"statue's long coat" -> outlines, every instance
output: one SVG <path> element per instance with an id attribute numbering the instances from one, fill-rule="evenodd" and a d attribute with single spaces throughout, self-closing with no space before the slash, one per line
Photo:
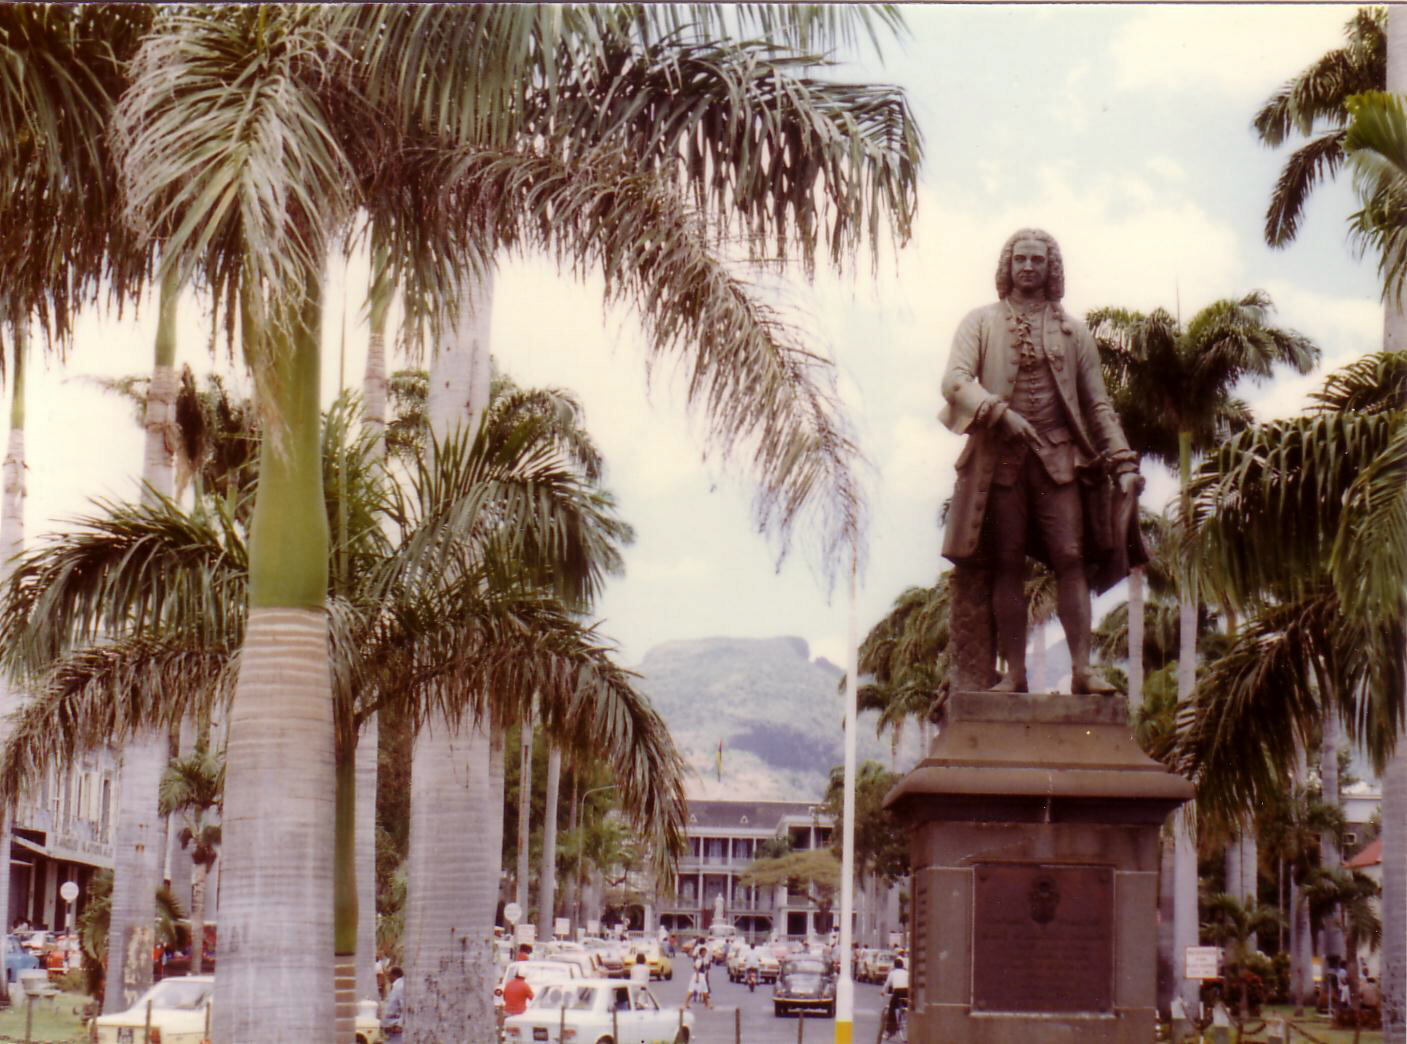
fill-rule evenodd
<path id="1" fill-rule="evenodd" d="M 969 437 L 956 463 L 957 481 L 948 514 L 942 554 L 953 561 L 962 561 L 976 554 L 998 452 L 996 430 L 973 423 L 980 408 L 990 400 L 1010 401 L 1018 370 L 1015 321 L 1006 303 L 1001 301 L 971 311 L 958 327 L 941 388 L 946 404 L 938 416 L 949 429 Z M 1054 305 L 1046 309 L 1042 338 L 1072 437 L 1078 465 L 1089 463 L 1103 453 L 1127 451 L 1129 447 L 1105 388 L 1097 348 L 1086 326 Z"/>

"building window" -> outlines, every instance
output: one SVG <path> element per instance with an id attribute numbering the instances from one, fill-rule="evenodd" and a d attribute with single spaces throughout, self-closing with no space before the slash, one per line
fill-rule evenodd
<path id="1" fill-rule="evenodd" d="M 732 857 L 734 862 L 749 863 L 753 857 L 753 838 L 734 838 L 732 845 Z"/>
<path id="2" fill-rule="evenodd" d="M 721 864 L 727 862 L 728 844 L 728 838 L 704 838 L 705 849 L 704 854 L 705 862 Z"/>

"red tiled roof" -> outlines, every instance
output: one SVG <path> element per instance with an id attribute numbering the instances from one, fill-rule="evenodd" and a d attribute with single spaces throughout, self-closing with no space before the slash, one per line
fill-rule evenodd
<path id="1" fill-rule="evenodd" d="M 1360 852 L 1345 863 L 1346 869 L 1359 869 L 1370 866 L 1382 864 L 1382 839 L 1378 838 L 1371 842 Z"/>

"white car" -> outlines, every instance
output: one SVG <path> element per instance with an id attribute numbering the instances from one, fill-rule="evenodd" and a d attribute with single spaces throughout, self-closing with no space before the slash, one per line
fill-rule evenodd
<path id="1" fill-rule="evenodd" d="M 585 978 L 576 964 L 565 961 L 537 960 L 511 961 L 501 980 L 494 990 L 494 1008 L 502 1008 L 504 987 L 516 976 L 518 970 L 522 969 L 524 977 L 536 996 L 546 984 Z"/>
<path id="2" fill-rule="evenodd" d="M 96 1044 L 146 1044 L 148 1008 L 150 1002 L 150 1044 L 203 1044 L 208 1040 L 215 979 L 212 975 L 170 977 L 157 982 L 126 1011 L 98 1017 L 92 1022 Z M 381 1044 L 384 1040 L 378 1018 L 368 1012 L 359 1012 L 355 1024 L 357 1044 Z"/>
<path id="3" fill-rule="evenodd" d="M 661 1007 L 646 985 L 609 979 L 590 979 L 550 985 L 542 990 L 524 1013 L 507 1018 L 504 1023 L 504 1041 L 508 1044 L 654 1044 L 661 1041 L 688 1044 L 694 1033 L 694 1017 L 691 1012 Z"/>
<path id="4" fill-rule="evenodd" d="M 94 1021 L 97 1044 L 144 1044 L 149 1003 L 153 1041 L 159 1038 L 162 1044 L 200 1044 L 209 1037 L 210 1009 L 214 985 L 214 976 L 169 977 L 156 983 L 126 1011 L 97 1017 Z"/>

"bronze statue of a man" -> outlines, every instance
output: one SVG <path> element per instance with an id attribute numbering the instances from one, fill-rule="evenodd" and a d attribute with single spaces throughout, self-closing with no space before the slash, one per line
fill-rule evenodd
<path id="1" fill-rule="evenodd" d="M 990 626 L 1006 671 L 992 687 L 995 691 L 1027 692 L 1025 572 L 1028 552 L 1050 565 L 1057 579 L 1057 608 L 1072 661 L 1072 692 L 1112 692 L 1112 686 L 1090 671 L 1090 573 L 1101 573 L 1098 587 L 1109 587 L 1108 555 L 1114 547 L 1126 573 L 1130 545 L 1138 535 L 1126 533 L 1141 478 L 1104 384 L 1097 348 L 1086 326 L 1063 311 L 1064 273 L 1059 246 L 1046 231 L 1022 228 L 1005 243 L 995 276 L 999 301 L 968 313 L 958 328 L 941 388 L 945 403 L 939 417 L 949 429 L 969 436 L 956 464 L 957 478 L 944 535 L 943 554 L 959 566 L 985 575 L 990 591 Z M 1104 537 L 1088 536 L 1097 514 Z M 954 627 L 953 642 L 966 640 Z M 1095 495 L 1102 485 L 1102 509 Z"/>

